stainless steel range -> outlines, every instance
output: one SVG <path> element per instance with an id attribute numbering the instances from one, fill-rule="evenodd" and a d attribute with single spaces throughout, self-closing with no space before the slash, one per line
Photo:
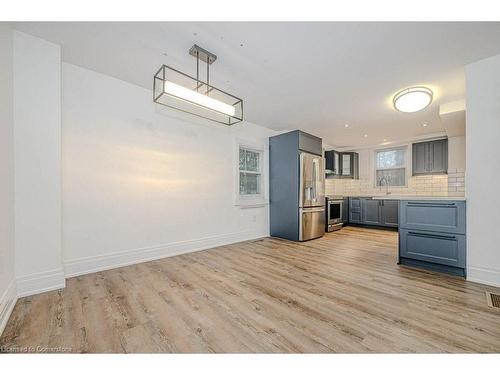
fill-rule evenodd
<path id="1" fill-rule="evenodd" d="M 326 231 L 330 232 L 341 229 L 345 222 L 345 216 L 346 209 L 343 196 L 326 196 L 326 210 L 325 208 L 326 215 Z"/>

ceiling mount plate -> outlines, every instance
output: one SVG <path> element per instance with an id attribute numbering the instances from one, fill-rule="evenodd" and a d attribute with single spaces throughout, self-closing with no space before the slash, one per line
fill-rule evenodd
<path id="1" fill-rule="evenodd" d="M 198 58 L 206 63 L 211 64 L 215 61 L 216 61 L 217 57 L 216 55 L 202 48 L 195 44 L 189 49 L 189 54 L 193 56 Z"/>

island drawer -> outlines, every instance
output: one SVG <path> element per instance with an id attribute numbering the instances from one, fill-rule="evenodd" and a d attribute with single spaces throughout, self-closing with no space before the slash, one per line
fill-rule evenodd
<path id="1" fill-rule="evenodd" d="M 418 260 L 433 263 L 462 268 L 465 268 L 466 246 L 465 235 L 459 234 L 443 233 L 439 232 L 415 231 L 400 228 L 399 232 L 400 236 L 399 241 L 399 253 L 400 257 Z"/>
<path id="2" fill-rule="evenodd" d="M 466 224 L 465 205 L 465 201 L 433 200 L 419 201 L 421 200 L 402 200 L 400 204 L 399 223 L 399 227 L 404 229 L 443 232 L 461 234 L 465 234 Z"/>

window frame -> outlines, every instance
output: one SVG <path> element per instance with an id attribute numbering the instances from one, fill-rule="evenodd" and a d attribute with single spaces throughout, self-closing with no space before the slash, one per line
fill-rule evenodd
<path id="1" fill-rule="evenodd" d="M 383 188 L 387 185 L 378 185 L 377 182 L 377 171 L 401 169 L 405 170 L 404 171 L 404 185 L 388 185 L 390 189 L 391 188 L 403 188 L 408 187 L 408 146 L 407 145 L 403 146 L 389 147 L 381 149 L 375 149 L 373 154 L 374 158 L 373 168 L 374 184 L 374 188 Z M 404 154 L 404 159 L 403 166 L 399 167 L 378 168 L 378 153 L 383 152 L 392 151 L 394 150 L 402 150 Z"/>
<path id="2" fill-rule="evenodd" d="M 267 204 L 266 186 L 267 162 L 266 146 L 261 144 L 245 140 L 236 139 L 235 145 L 234 171 L 235 178 L 234 195 L 234 204 L 241 208 L 260 207 Z M 260 194 L 240 194 L 240 172 L 260 174 Z M 248 150 L 249 151 L 259 153 L 259 172 L 247 171 L 240 171 L 239 158 L 240 149 Z"/>
<path id="3" fill-rule="evenodd" d="M 238 149 L 238 189 L 240 197 L 253 197 L 262 195 L 263 186 L 262 185 L 262 156 L 263 152 L 262 150 L 258 150 L 240 145 Z M 253 194 L 242 194 L 240 189 L 241 177 L 241 173 L 257 175 L 260 176 L 260 185 L 258 189 L 261 193 Z M 248 152 L 254 153 L 258 155 L 258 167 L 257 171 L 254 171 L 246 169 L 242 170 L 239 164 L 239 155 L 242 150 Z"/>

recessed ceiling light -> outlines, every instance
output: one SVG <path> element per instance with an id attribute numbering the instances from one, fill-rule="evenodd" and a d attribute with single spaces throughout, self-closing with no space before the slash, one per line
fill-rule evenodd
<path id="1" fill-rule="evenodd" d="M 399 111 L 408 113 L 415 112 L 422 110 L 428 106 L 432 102 L 433 98 L 433 92 L 429 88 L 425 87 L 411 87 L 400 91 L 394 96 L 393 101 L 394 108 Z"/>
<path id="2" fill-rule="evenodd" d="M 346 123 L 344 126 L 346 127 L 344 128 L 348 128 L 349 126 L 350 125 Z"/>
<path id="3" fill-rule="evenodd" d="M 364 134 L 364 138 L 367 138 L 369 136 L 366 134 Z"/>
<path id="4" fill-rule="evenodd" d="M 425 123 L 421 125 L 424 127 L 427 127 L 428 125 L 429 124 Z"/>
<path id="5" fill-rule="evenodd" d="M 384 142 L 386 142 L 388 140 L 384 138 L 383 141 Z"/>

